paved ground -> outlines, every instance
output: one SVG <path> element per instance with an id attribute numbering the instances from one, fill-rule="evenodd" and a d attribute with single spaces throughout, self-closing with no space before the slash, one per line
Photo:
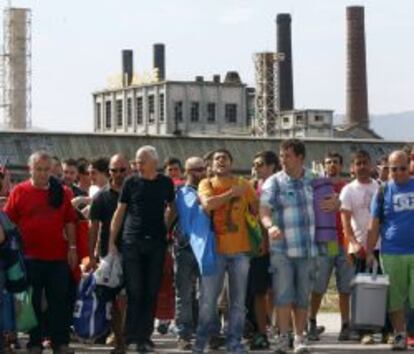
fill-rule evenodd
<path id="1" fill-rule="evenodd" d="M 318 317 L 318 324 L 326 327 L 325 333 L 321 336 L 321 340 L 318 342 L 311 342 L 311 352 L 314 353 L 350 354 L 359 352 L 366 353 L 393 353 L 390 349 L 390 345 L 378 344 L 367 346 L 354 342 L 338 343 L 336 340 L 337 334 L 340 328 L 340 319 L 338 314 L 320 314 Z M 156 334 L 155 339 L 156 347 L 156 353 L 164 354 L 185 353 L 191 353 L 188 351 L 178 351 L 176 348 L 176 339 L 171 335 L 161 336 Z M 100 353 L 105 354 L 109 353 L 110 348 L 96 345 L 91 345 L 73 344 L 77 354 L 87 353 L 100 354 Z M 272 353 L 272 349 L 268 351 L 255 351 L 251 353 L 263 354 Z M 209 352 L 212 353 L 226 353 L 223 349 L 222 351 Z M 51 354 L 51 351 L 45 351 L 44 354 Z M 24 353 L 27 351 L 19 351 L 18 353 Z M 134 353 L 134 351 L 130 351 L 127 353 Z"/>

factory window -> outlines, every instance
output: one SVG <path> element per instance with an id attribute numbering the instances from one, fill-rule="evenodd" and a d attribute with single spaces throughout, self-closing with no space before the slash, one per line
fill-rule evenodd
<path id="1" fill-rule="evenodd" d="M 216 104 L 214 103 L 208 103 L 207 106 L 207 122 L 210 123 L 214 123 L 216 120 Z"/>
<path id="2" fill-rule="evenodd" d="M 228 123 L 236 123 L 237 121 L 237 104 L 226 104 L 225 107 L 225 121 Z"/>
<path id="3" fill-rule="evenodd" d="M 132 98 L 127 98 L 127 124 L 129 127 L 132 126 Z"/>
<path id="4" fill-rule="evenodd" d="M 296 118 L 296 124 L 303 124 L 303 116 L 301 115 L 297 115 Z"/>
<path id="5" fill-rule="evenodd" d="M 154 95 L 149 95 L 148 98 L 148 105 L 149 119 L 149 123 L 153 123 L 155 120 L 155 99 Z"/>
<path id="6" fill-rule="evenodd" d="M 105 104 L 105 126 L 107 129 L 111 129 L 112 121 L 111 123 L 112 117 L 112 106 L 111 101 L 106 101 Z"/>
<path id="7" fill-rule="evenodd" d="M 191 122 L 198 122 L 199 120 L 199 102 L 193 101 L 192 103 L 191 101 L 191 105 L 190 116 Z"/>
<path id="8" fill-rule="evenodd" d="M 117 127 L 122 127 L 123 123 L 123 102 L 121 99 L 117 99 L 116 102 L 116 117 Z"/>
<path id="9" fill-rule="evenodd" d="M 137 125 L 141 125 L 143 122 L 143 98 L 141 97 L 137 97 L 136 100 L 136 113 Z"/>
<path id="10" fill-rule="evenodd" d="M 165 107 L 164 98 L 164 94 L 160 94 L 159 97 L 159 118 L 160 122 L 164 122 L 165 114 Z"/>
<path id="11" fill-rule="evenodd" d="M 288 125 L 290 122 L 290 117 L 283 117 L 282 120 L 284 126 Z"/>
<path id="12" fill-rule="evenodd" d="M 324 116 L 322 115 L 315 115 L 314 117 L 314 121 L 317 122 L 323 122 L 324 120 Z"/>
<path id="13" fill-rule="evenodd" d="M 176 101 L 174 105 L 174 118 L 176 122 L 182 122 L 183 120 L 183 102 L 181 101 Z"/>
<path id="14" fill-rule="evenodd" d="M 97 130 L 101 130 L 101 103 L 96 103 L 95 107 L 96 113 L 96 128 Z"/>

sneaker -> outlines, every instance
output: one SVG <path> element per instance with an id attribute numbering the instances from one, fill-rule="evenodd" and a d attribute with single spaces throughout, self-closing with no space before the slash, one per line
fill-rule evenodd
<path id="1" fill-rule="evenodd" d="M 394 339 L 394 343 L 392 346 L 392 350 L 406 350 L 407 348 L 407 339 L 405 335 L 406 334 L 401 334 L 397 334 Z"/>
<path id="2" fill-rule="evenodd" d="M 304 337 L 296 337 L 294 341 L 294 348 L 293 352 L 296 353 L 309 353 L 309 348 Z"/>
<path id="3" fill-rule="evenodd" d="M 309 321 L 309 324 L 307 336 L 308 340 L 313 341 L 319 341 L 319 335 L 318 328 L 316 324 L 316 321 Z"/>
<path id="4" fill-rule="evenodd" d="M 286 334 L 285 334 L 277 337 L 276 340 L 275 353 L 280 354 L 285 354 L 290 350 L 289 341 L 289 336 Z"/>
<path id="5" fill-rule="evenodd" d="M 168 331 L 170 323 L 169 321 L 159 321 L 159 323 L 157 329 L 158 333 L 162 335 L 164 335 L 168 333 Z"/>
<path id="6" fill-rule="evenodd" d="M 371 345 L 375 343 L 375 342 L 374 338 L 372 334 L 367 334 L 363 336 L 361 340 L 361 344 L 367 345 Z"/>
<path id="7" fill-rule="evenodd" d="M 264 350 L 269 349 L 270 345 L 270 344 L 266 335 L 258 333 L 252 338 L 252 339 L 250 342 L 250 350 L 254 351 L 255 350 Z"/>
<path id="8" fill-rule="evenodd" d="M 350 329 L 349 324 L 345 323 L 344 323 L 341 328 L 341 330 L 338 336 L 338 341 L 349 341 L 350 339 L 351 330 Z"/>
<path id="9" fill-rule="evenodd" d="M 190 340 L 183 338 L 179 338 L 177 342 L 177 349 L 183 351 L 187 351 L 192 349 L 192 345 L 190 341 Z"/>
<path id="10" fill-rule="evenodd" d="M 209 343 L 209 348 L 212 350 L 218 350 L 219 348 L 224 346 L 226 342 L 226 340 L 224 336 L 214 336 L 210 338 Z"/>

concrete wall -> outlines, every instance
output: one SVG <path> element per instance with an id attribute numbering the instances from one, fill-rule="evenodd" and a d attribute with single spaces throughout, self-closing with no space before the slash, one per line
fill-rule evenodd
<path id="1" fill-rule="evenodd" d="M 228 149 L 234 156 L 234 165 L 237 170 L 249 171 L 253 157 L 257 151 L 269 149 L 277 151 L 280 141 L 279 139 L 262 138 L 239 138 L 222 136 L 218 137 L 176 137 L 170 136 L 166 137 L 144 136 L 115 134 L 111 135 L 106 134 L 45 133 L 23 132 L 0 132 L 0 163 L 4 164 L 7 159 L 10 167 L 19 170 L 24 169 L 28 157 L 33 151 L 44 149 L 63 159 L 71 157 L 81 157 L 92 158 L 104 155 L 108 156 L 120 152 L 124 153 L 131 160 L 140 146 L 149 144 L 154 146 L 158 149 L 161 160 L 168 156 L 175 156 L 183 160 L 192 155 L 201 156 L 209 151 L 223 147 Z M 305 139 L 309 164 L 313 160 L 322 161 L 325 152 L 332 150 L 337 151 L 343 155 L 347 165 L 351 154 L 355 149 L 364 148 L 376 159 L 382 155 L 394 149 L 400 148 L 406 143 L 402 142 L 387 142 L 374 140 L 316 139 Z"/>

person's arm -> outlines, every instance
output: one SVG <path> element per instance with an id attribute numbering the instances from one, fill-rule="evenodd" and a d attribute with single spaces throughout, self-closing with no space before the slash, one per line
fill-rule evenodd
<path id="1" fill-rule="evenodd" d="M 119 202 L 112 219 L 110 229 L 109 250 L 110 253 L 117 253 L 116 241 L 122 226 L 123 221 L 126 213 L 127 205 L 127 204 Z"/>
<path id="2" fill-rule="evenodd" d="M 321 210 L 327 213 L 332 212 L 334 212 L 340 210 L 341 204 L 339 197 L 337 194 L 334 193 L 322 199 L 321 203 L 320 204 Z"/>
<path id="3" fill-rule="evenodd" d="M 358 241 L 356 238 L 351 224 L 352 212 L 348 210 L 341 210 L 341 218 L 345 239 L 351 244 L 353 249 L 353 253 L 357 253 L 360 249 L 362 246 Z"/>
<path id="4" fill-rule="evenodd" d="M 88 269 L 95 269 L 97 265 L 97 259 L 96 248 L 100 223 L 98 220 L 91 220 L 89 224 L 88 243 L 89 260 Z"/>
<path id="5" fill-rule="evenodd" d="M 228 190 L 221 194 L 212 196 L 208 196 L 201 194 L 199 195 L 201 204 L 206 211 L 210 212 L 219 208 L 230 201 L 233 198 L 237 197 L 241 197 L 245 192 L 246 186 L 244 185 L 236 185 L 238 186 L 233 186 Z"/>
<path id="6" fill-rule="evenodd" d="M 3 244 L 6 238 L 3 228 L 2 228 L 0 224 L 0 245 Z"/>
<path id="7" fill-rule="evenodd" d="M 273 240 L 283 239 L 283 235 L 278 227 L 278 226 L 273 223 L 272 215 L 272 211 L 270 207 L 266 205 L 261 205 L 260 208 L 260 216 L 261 222 L 264 228 L 267 229 L 269 237 Z"/>
<path id="8" fill-rule="evenodd" d="M 70 223 L 65 224 L 65 233 L 67 238 L 68 244 L 68 262 L 71 269 L 74 269 L 78 264 L 77 250 L 76 239 L 76 231 L 75 224 L 72 222 L 68 222 Z"/>
<path id="9" fill-rule="evenodd" d="M 379 238 L 380 226 L 380 222 L 378 218 L 371 218 L 369 225 L 368 231 L 367 242 L 367 252 L 366 261 L 369 266 L 372 266 L 372 262 L 373 263 L 375 258 L 374 254 L 374 250 Z"/>

